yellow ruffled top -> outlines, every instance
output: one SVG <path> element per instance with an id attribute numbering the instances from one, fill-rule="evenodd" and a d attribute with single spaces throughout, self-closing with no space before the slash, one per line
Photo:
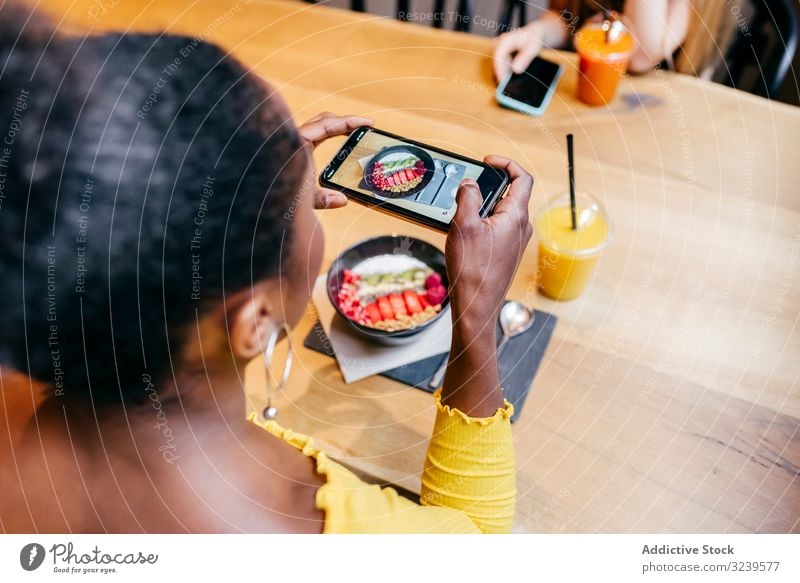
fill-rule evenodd
<path id="1" fill-rule="evenodd" d="M 510 532 L 513 520 L 516 492 L 514 476 L 515 463 L 510 421 L 514 407 L 508 402 L 489 418 L 474 418 L 441 403 L 441 391 L 434 393 L 437 415 L 422 474 L 421 505 L 400 496 L 394 489 L 366 483 L 315 447 L 311 438 L 284 428 L 272 420 L 267 421 L 254 412 L 247 418 L 273 435 L 295 447 L 308 457 L 315 459 L 317 473 L 326 477 L 326 482 L 317 492 L 315 505 L 325 513 L 324 533 L 495 533 Z"/>

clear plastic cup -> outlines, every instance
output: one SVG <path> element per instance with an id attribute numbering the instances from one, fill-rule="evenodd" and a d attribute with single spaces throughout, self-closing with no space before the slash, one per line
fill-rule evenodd
<path id="1" fill-rule="evenodd" d="M 602 23 L 589 23 L 578 32 L 575 39 L 575 47 L 580 57 L 580 69 L 577 87 L 577 95 L 580 101 L 593 106 L 606 105 L 614 99 L 620 79 L 625 73 L 635 47 L 634 40 L 629 31 L 623 27 L 618 37 L 612 42 L 606 43 L 606 34 L 602 27 Z"/>
<path id="2" fill-rule="evenodd" d="M 579 190 L 576 194 L 576 215 L 577 229 L 573 230 L 572 225 L 569 193 L 560 194 L 550 199 L 546 205 L 535 213 L 534 226 L 538 242 L 537 283 L 539 289 L 545 296 L 558 300 L 571 300 L 581 295 L 591 280 L 600 257 L 612 238 L 612 225 L 602 204 L 594 197 Z"/>

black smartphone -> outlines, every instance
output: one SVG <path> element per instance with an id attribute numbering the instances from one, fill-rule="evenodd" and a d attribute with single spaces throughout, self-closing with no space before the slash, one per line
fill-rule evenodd
<path id="1" fill-rule="evenodd" d="M 551 100 L 563 71 L 562 66 L 537 56 L 523 74 L 509 74 L 498 86 L 496 93 L 496 99 L 503 106 L 531 115 L 537 116 L 543 114 Z"/>
<path id="2" fill-rule="evenodd" d="M 509 182 L 507 174 L 484 163 L 444 150 L 366 126 L 356 129 L 320 175 L 320 183 L 324 186 L 345 193 L 349 198 L 384 211 L 442 231 L 448 230 L 456 208 L 456 192 L 461 181 L 468 178 L 476 181 L 483 196 L 480 217 L 487 216 L 501 197 Z"/>

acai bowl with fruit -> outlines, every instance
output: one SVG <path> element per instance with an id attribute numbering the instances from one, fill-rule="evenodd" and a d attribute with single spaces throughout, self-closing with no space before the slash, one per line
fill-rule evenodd
<path id="1" fill-rule="evenodd" d="M 425 241 L 409 237 L 381 236 L 358 243 L 344 252 L 334 261 L 328 274 L 327 287 L 328 296 L 339 315 L 359 333 L 379 342 L 397 343 L 410 339 L 442 316 L 449 304 L 444 255 L 437 247 Z"/>

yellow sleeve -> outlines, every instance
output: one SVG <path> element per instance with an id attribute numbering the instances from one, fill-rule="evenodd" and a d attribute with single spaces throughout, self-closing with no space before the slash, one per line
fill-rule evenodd
<path id="1" fill-rule="evenodd" d="M 511 531 L 516 498 L 515 471 L 515 459 L 510 419 L 513 414 L 513 406 L 506 401 L 506 406 L 487 418 L 472 418 L 457 409 L 453 409 L 441 403 L 441 389 L 434 394 L 437 410 L 437 415 L 422 477 L 421 505 L 450 508 L 461 511 L 484 533 L 505 533 Z"/>
<path id="2" fill-rule="evenodd" d="M 283 428 L 274 421 L 261 420 L 254 412 L 249 417 L 250 421 L 316 460 L 316 472 L 326 477 L 325 484 L 317 491 L 316 506 L 325 512 L 324 533 L 480 533 L 509 532 L 512 525 L 516 493 L 514 477 L 515 466 L 510 424 L 513 408 L 509 403 L 489 418 L 471 418 L 458 410 L 442 405 L 440 392 L 435 394 L 437 415 L 422 478 L 421 506 L 399 496 L 395 490 L 364 482 L 347 469 L 334 461 L 314 445 L 310 437 Z"/>
<path id="3" fill-rule="evenodd" d="M 278 438 L 298 449 L 305 455 L 315 460 L 317 473 L 326 477 L 325 484 L 317 491 L 316 506 L 325 513 L 324 533 L 340 534 L 351 533 L 375 534 L 380 533 L 479 533 L 478 527 L 464 514 L 446 507 L 439 508 L 423 507 L 400 496 L 394 489 L 364 482 L 347 469 L 331 459 L 315 445 L 310 437 L 282 427 L 273 420 L 264 420 L 255 413 L 250 413 L 248 420 Z"/>

